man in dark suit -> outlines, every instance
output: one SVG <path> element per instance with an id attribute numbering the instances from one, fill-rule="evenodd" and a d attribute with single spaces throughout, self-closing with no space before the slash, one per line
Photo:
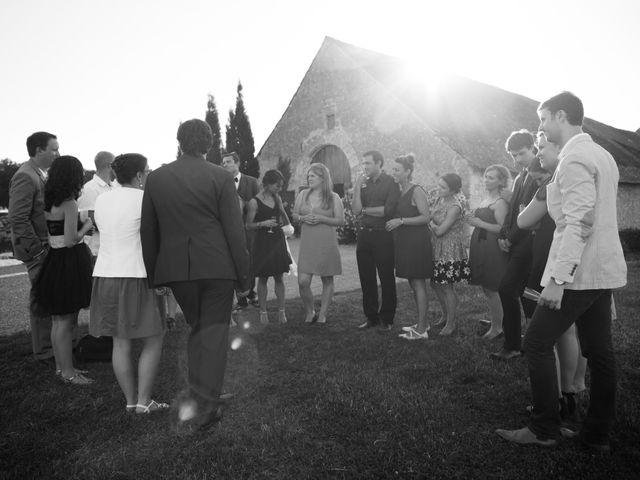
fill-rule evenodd
<path id="1" fill-rule="evenodd" d="M 259 190 L 259 185 L 257 179 L 251 176 L 245 175 L 240 172 L 240 156 L 235 152 L 231 152 L 223 154 L 221 165 L 233 176 L 237 192 L 239 197 L 243 215 L 243 222 L 246 222 L 246 218 L 247 210 L 246 206 L 250 200 L 258 194 Z M 255 277 L 251 274 L 250 283 L 250 290 L 248 296 L 244 298 L 238 298 L 236 308 L 240 309 L 248 306 L 248 302 L 257 307 L 257 302 L 255 290 Z M 248 251 L 251 252 L 254 235 L 254 230 L 245 229 Z"/>
<path id="2" fill-rule="evenodd" d="M 506 149 L 513 159 L 515 167 L 520 171 L 514 182 L 509 208 L 498 241 L 500 248 L 509 254 L 507 267 L 499 286 L 499 294 L 503 310 L 503 321 L 504 343 L 501 350 L 491 354 L 492 358 L 499 360 L 509 360 L 521 356 L 521 324 L 520 301 L 522 303 L 526 317 L 531 318 L 536 305 L 522 296 L 531 271 L 532 257 L 533 236 L 531 230 L 522 230 L 517 225 L 517 218 L 522 209 L 527 206 L 532 199 L 538 187 L 537 183 L 526 168 L 536 159 L 537 152 L 534 145 L 534 137 L 532 133 L 526 130 L 513 131 L 506 142 Z"/>
<path id="3" fill-rule="evenodd" d="M 170 286 L 191 328 L 187 349 L 189 390 L 178 409 L 180 425 L 185 423 L 200 429 L 221 419 L 219 399 L 223 383 L 227 357 L 229 324 L 235 285 L 239 296 L 246 296 L 249 288 L 249 261 L 241 212 L 232 176 L 221 167 L 206 162 L 205 156 L 212 144 L 212 132 L 206 122 L 195 119 L 181 123 L 177 135 L 182 154 L 177 160 L 162 167 L 149 175 L 143 197 L 141 231 L 143 255 L 149 281 L 155 287 Z"/>
<path id="4" fill-rule="evenodd" d="M 45 361 L 53 357 L 51 342 L 51 316 L 40 317 L 33 307 L 33 284 L 40 270 L 48 249 L 48 234 L 44 211 L 44 183 L 46 179 L 46 172 L 55 158 L 59 157 L 59 146 L 56 135 L 46 132 L 36 132 L 26 139 L 27 148 L 30 159 L 21 166 L 11 179 L 9 197 L 9 222 L 11 227 L 12 241 L 15 258 L 25 263 L 32 288 L 30 294 L 30 320 L 33 352 L 36 360 Z"/>

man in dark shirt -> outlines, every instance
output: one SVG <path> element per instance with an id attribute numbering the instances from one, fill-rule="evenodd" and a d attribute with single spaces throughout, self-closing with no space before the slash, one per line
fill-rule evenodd
<path id="1" fill-rule="evenodd" d="M 392 233 L 385 229 L 386 221 L 392 217 L 401 192 L 392 177 L 382 171 L 384 159 L 379 151 L 368 151 L 363 156 L 364 173 L 355 181 L 352 209 L 354 214 L 360 217 L 356 254 L 359 274 L 363 297 L 363 308 L 367 321 L 358 327 L 364 329 L 380 325 L 380 330 L 389 331 L 393 322 L 397 302 L 394 269 L 394 249 Z M 376 270 L 382 289 L 382 304 L 379 309 Z"/>
<path id="2" fill-rule="evenodd" d="M 525 129 L 512 132 L 506 142 L 505 148 L 513 158 L 515 166 L 520 172 L 514 182 L 509 208 L 498 241 L 500 248 L 509 254 L 508 264 L 499 287 L 499 293 L 503 310 L 503 320 L 504 342 L 502 349 L 498 352 L 490 354 L 492 358 L 500 360 L 507 360 L 521 356 L 521 324 L 520 299 L 524 308 L 525 316 L 530 318 L 536 305 L 522 297 L 530 272 L 532 260 L 532 244 L 533 238 L 530 230 L 520 230 L 517 225 L 517 218 L 521 210 L 529 204 L 536 192 L 538 185 L 528 172 L 527 168 L 536 158 L 536 151 L 534 145 L 534 135 Z"/>

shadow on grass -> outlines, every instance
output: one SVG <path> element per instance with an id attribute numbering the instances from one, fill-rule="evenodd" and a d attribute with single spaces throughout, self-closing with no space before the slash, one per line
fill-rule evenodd
<path id="1" fill-rule="evenodd" d="M 4 478 L 504 478 L 632 478 L 640 458 L 639 340 L 637 310 L 640 266 L 632 266 L 630 286 L 616 295 L 620 320 L 613 326 L 620 376 L 618 419 L 610 458 L 596 458 L 583 454 L 568 440 L 555 449 L 520 448 L 504 443 L 492 431 L 498 427 L 521 427 L 526 421 L 525 405 L 530 401 L 526 362 L 492 363 L 486 355 L 499 347 L 499 340 L 487 344 L 477 337 L 477 321 L 486 311 L 483 297 L 473 287 L 460 287 L 462 302 L 459 333 L 451 337 L 412 342 L 401 341 L 395 332 L 358 331 L 355 327 L 362 318 L 360 292 L 338 294 L 327 325 L 304 325 L 300 300 L 287 302 L 288 325 L 259 325 L 256 310 L 247 310 L 238 317 L 241 327 L 232 329 L 230 339 L 237 349 L 230 350 L 225 388 L 236 395 L 225 411 L 224 421 L 212 430 L 186 438 L 176 436 L 171 414 L 141 417 L 124 413 L 124 401 L 109 364 L 90 364 L 94 385 L 83 387 L 63 385 L 54 377 L 53 368 L 36 365 L 29 359 L 30 340 L 26 333 L 0 338 L 0 369 L 2 374 L 0 468 Z M 167 334 L 154 398 L 170 402 L 184 386 L 186 326 Z M 399 285 L 398 324 L 410 324 L 415 313 L 408 287 Z M 431 315 L 436 316 L 435 300 Z"/>

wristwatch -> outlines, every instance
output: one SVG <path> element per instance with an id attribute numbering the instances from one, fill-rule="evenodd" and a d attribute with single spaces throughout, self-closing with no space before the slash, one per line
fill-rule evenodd
<path id="1" fill-rule="evenodd" d="M 561 286 L 566 284 L 566 282 L 552 277 L 552 278 L 556 285 Z"/>

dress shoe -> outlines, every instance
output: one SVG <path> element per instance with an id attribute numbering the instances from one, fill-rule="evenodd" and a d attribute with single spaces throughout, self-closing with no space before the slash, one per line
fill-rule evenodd
<path id="1" fill-rule="evenodd" d="M 503 349 L 498 352 L 492 353 L 488 356 L 492 359 L 497 360 L 507 361 L 512 359 L 522 357 L 522 352 L 518 350 L 507 350 Z"/>
<path id="2" fill-rule="evenodd" d="M 377 322 L 373 322 L 369 320 L 367 320 L 358 326 L 358 329 L 363 329 L 361 330 L 367 329 L 374 328 L 379 325 L 378 324 Z"/>
<path id="3" fill-rule="evenodd" d="M 582 431 L 578 436 L 579 443 L 582 450 L 588 453 L 597 454 L 610 454 L 611 450 L 609 440 L 599 441 L 594 441 L 586 436 Z"/>
<path id="4" fill-rule="evenodd" d="M 179 418 L 177 428 L 177 433 L 182 436 L 194 434 L 199 431 L 205 431 L 221 421 L 223 417 L 223 410 L 219 407 L 201 413 L 197 413 L 193 416 L 184 420 Z"/>
<path id="5" fill-rule="evenodd" d="M 495 432 L 501 437 L 508 441 L 521 445 L 536 445 L 548 447 L 552 447 L 557 445 L 557 441 L 553 439 L 549 439 L 543 440 L 538 438 L 528 427 L 525 427 L 517 430 L 513 430 L 497 429 Z"/>
<path id="6" fill-rule="evenodd" d="M 387 333 L 391 331 L 392 329 L 392 325 L 383 322 L 379 325 L 377 330 L 378 330 L 379 333 Z"/>

